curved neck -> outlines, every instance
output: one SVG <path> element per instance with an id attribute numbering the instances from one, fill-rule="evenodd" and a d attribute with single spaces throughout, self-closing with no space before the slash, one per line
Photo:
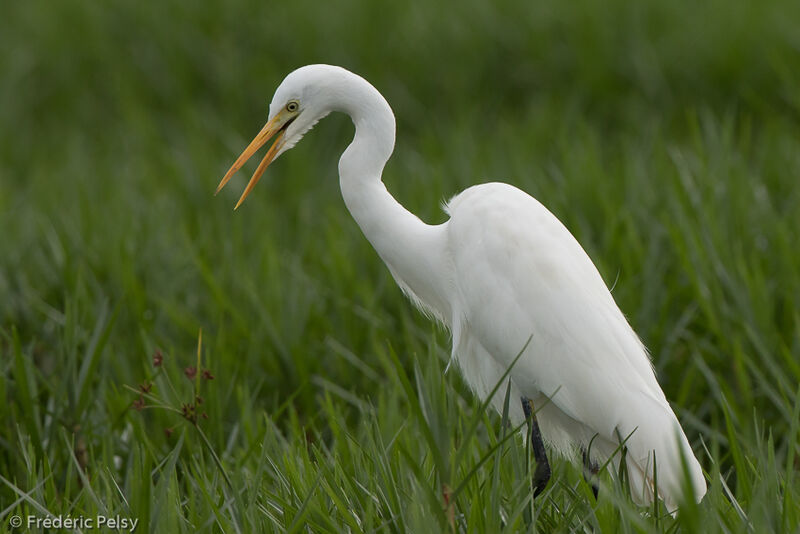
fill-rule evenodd
<path id="1" fill-rule="evenodd" d="M 399 285 L 418 303 L 446 324 L 450 323 L 450 305 L 445 296 L 446 270 L 444 227 L 427 225 L 396 201 L 387 190 L 381 179 L 382 171 L 394 148 L 395 134 L 395 120 L 390 106 L 379 92 L 365 80 L 352 74 L 341 81 L 345 86 L 338 93 L 342 98 L 337 109 L 349 114 L 355 126 L 355 137 L 339 160 L 340 185 L 345 204 L 366 237 L 386 264 Z"/>

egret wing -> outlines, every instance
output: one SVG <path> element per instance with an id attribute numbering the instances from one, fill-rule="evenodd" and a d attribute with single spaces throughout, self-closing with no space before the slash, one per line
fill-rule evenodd
<path id="1" fill-rule="evenodd" d="M 674 485 L 681 470 L 678 443 L 692 465 L 698 490 L 703 477 L 686 439 L 656 379 L 646 350 L 628 323 L 588 255 L 561 222 L 535 199 L 510 185 L 493 183 L 472 187 L 449 202 L 448 242 L 457 294 L 453 322 L 474 337 L 501 366 L 508 367 L 530 337 L 530 344 L 510 374 L 515 385 L 525 396 L 545 395 L 563 412 L 612 443 L 630 436 L 627 445 L 635 458 L 645 461 L 655 449 L 659 463 L 659 479 Z M 669 469 L 662 480 L 662 461 Z"/>

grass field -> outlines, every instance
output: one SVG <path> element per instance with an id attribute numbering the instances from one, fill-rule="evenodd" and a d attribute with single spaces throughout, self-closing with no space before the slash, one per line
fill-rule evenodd
<path id="1" fill-rule="evenodd" d="M 800 509 L 800 3 L 788 0 L 760 3 L 643 1 L 398 3 L 322 2 L 139 2 L 11 2 L 4 5 L 0 39 L 0 532 L 13 531 L 12 518 L 121 516 L 139 520 L 136 532 L 799 532 Z M 336 164 L 353 131 L 345 116 L 331 116 L 273 166 L 240 211 L 231 211 L 249 173 L 238 176 L 218 198 L 211 194 L 230 163 L 263 124 L 273 89 L 291 69 L 316 61 L 339 64 L 366 76 L 388 98 L 398 119 L 398 146 L 383 178 L 394 195 L 427 222 L 444 221 L 440 202 L 471 184 L 507 180 L 537 197 L 565 223 L 595 261 L 619 304 L 652 352 L 655 368 L 709 480 L 709 495 L 674 519 L 662 509 L 638 509 L 607 473 L 596 503 L 577 466 L 555 459 L 553 483 L 532 503 L 522 440 L 473 398 L 456 371 L 446 373 L 449 335 L 412 309 L 350 217 L 339 195 Z"/>

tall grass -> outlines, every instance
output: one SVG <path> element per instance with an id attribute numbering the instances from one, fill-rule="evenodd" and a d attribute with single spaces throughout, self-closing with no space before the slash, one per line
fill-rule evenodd
<path id="1" fill-rule="evenodd" d="M 359 2 L 209 2 L 201 5 L 173 2 L 17 2 L 4 6 L 0 43 L 0 426 L 0 531 L 13 515 L 121 515 L 140 519 L 139 531 L 394 531 L 792 532 L 800 528 L 800 387 L 800 133 L 800 3 L 785 1 L 761 3 L 580 1 L 567 3 L 468 2 L 410 6 Z M 335 164 L 353 131 L 346 118 L 331 116 L 274 165 L 245 207 L 232 214 L 237 186 L 215 198 L 212 191 L 235 155 L 263 123 L 272 91 L 289 70 L 312 61 L 339 64 L 362 74 L 384 93 L 398 116 L 398 146 L 383 178 L 398 199 L 428 222 L 444 220 L 439 203 L 469 185 L 495 179 L 510 182 L 535 195 L 569 227 L 597 264 L 618 302 L 652 352 L 658 376 L 709 478 L 709 495 L 676 517 L 632 506 L 623 489 L 604 474 L 597 503 L 577 467 L 555 458 L 553 482 L 534 503 L 530 497 L 526 452 L 519 437 L 495 414 L 484 411 L 448 364 L 449 338 L 408 304 L 342 205 Z M 190 380 L 199 329 L 204 330 L 200 364 L 214 379 Z M 184 417 L 183 404 L 195 404 L 197 426 Z M 151 357 L 160 349 L 165 360 L 156 368 Z"/>

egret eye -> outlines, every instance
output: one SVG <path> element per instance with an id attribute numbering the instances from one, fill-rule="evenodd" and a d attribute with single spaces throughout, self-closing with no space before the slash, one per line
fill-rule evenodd
<path id="1" fill-rule="evenodd" d="M 286 106 L 286 110 L 289 112 L 296 112 L 299 108 L 299 103 L 293 100 L 288 102 Z"/>

